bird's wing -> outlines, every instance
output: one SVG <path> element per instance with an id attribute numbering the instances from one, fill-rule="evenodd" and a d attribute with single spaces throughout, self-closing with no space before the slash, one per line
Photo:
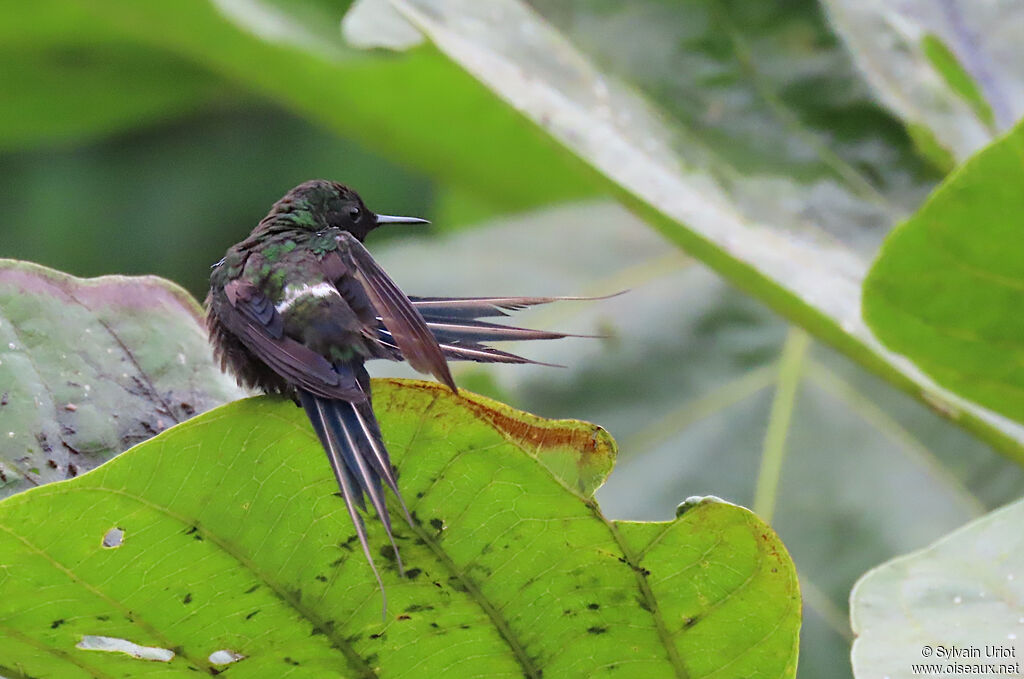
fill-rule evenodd
<path id="1" fill-rule="evenodd" d="M 407 297 L 375 261 L 363 245 L 351 234 L 343 232 L 338 236 L 339 254 L 343 259 L 346 268 L 361 284 L 398 349 L 411 366 L 418 371 L 431 374 L 455 392 L 457 389 L 448 367 L 444 354 L 423 318 Z"/>
<path id="2" fill-rule="evenodd" d="M 363 390 L 353 378 L 337 372 L 327 359 L 284 333 L 284 321 L 272 303 L 254 283 L 235 278 L 224 286 L 223 295 L 215 295 L 213 309 L 220 321 L 238 338 L 241 343 L 275 372 L 291 383 L 317 396 L 359 402 L 367 399 Z"/>

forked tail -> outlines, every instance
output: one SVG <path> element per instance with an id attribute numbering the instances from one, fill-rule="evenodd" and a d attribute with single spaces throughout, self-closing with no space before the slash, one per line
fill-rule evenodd
<path id="1" fill-rule="evenodd" d="M 412 525 L 412 520 L 401 496 L 391 466 L 389 455 L 383 443 L 378 424 L 372 410 L 369 400 L 355 404 L 340 400 L 323 398 L 300 390 L 299 398 L 327 455 L 362 548 L 382 592 L 384 617 L 387 606 L 383 583 L 372 557 L 361 512 L 366 510 L 364 495 L 368 497 L 383 525 L 396 555 L 396 563 L 400 575 L 405 575 L 400 555 L 393 535 L 390 517 L 385 503 L 383 485 L 387 485 L 395 494 L 407 519 Z"/>

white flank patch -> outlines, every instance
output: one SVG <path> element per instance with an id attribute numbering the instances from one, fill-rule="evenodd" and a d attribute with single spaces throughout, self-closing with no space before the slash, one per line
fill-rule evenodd
<path id="1" fill-rule="evenodd" d="M 314 285 L 310 285 L 304 284 L 296 286 L 289 285 L 285 289 L 285 293 L 284 297 L 275 307 L 276 311 L 280 314 L 284 313 L 294 305 L 299 299 L 309 296 L 323 298 L 338 294 L 337 290 L 331 283 L 325 282 L 321 282 Z"/>

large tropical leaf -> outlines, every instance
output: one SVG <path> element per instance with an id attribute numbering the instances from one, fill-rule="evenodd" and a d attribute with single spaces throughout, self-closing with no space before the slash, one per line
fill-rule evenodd
<path id="1" fill-rule="evenodd" d="M 351 2 L 328 3 L 315 0 L 282 3 L 271 0 L 185 0 L 171 4 L 110 0 L 42 0 L 31 5 L 4 0 L 0 12 L 13 19 L 0 29 L 0 49 L 5 45 L 39 56 L 13 63 L 10 79 L 22 86 L 19 99 L 0 101 L 0 115 L 17 120 L 25 115 L 14 107 L 20 98 L 36 102 L 76 84 L 74 70 L 49 68 L 46 79 L 33 79 L 38 63 L 58 62 L 71 50 L 89 79 L 104 79 L 113 68 L 103 69 L 112 51 L 122 50 L 133 75 L 164 66 L 167 74 L 158 81 L 184 79 L 188 87 L 163 89 L 168 117 L 204 101 L 219 82 L 223 99 L 235 92 L 247 92 L 272 100 L 337 133 L 359 139 L 368 147 L 430 173 L 433 179 L 445 184 L 464 183 L 492 210 L 532 205 L 595 193 L 594 182 L 580 163 L 548 141 L 545 135 L 496 102 L 492 94 L 428 44 L 398 56 L 390 52 L 355 49 L 342 36 L 338 25 Z M 33 129 L 48 130 L 58 138 L 84 132 L 85 115 L 75 121 L 57 110 L 65 100 L 56 95 L 49 108 L 37 103 Z M 128 96 L 118 87 L 103 90 L 105 97 L 88 100 L 98 109 L 104 103 L 110 114 L 137 108 L 140 122 L 149 118 L 147 88 Z M 112 125 L 108 118 L 96 117 L 94 134 Z M 0 147 L 5 136 L 19 131 L 0 129 Z M 234 96 L 244 104 L 250 99 Z"/>
<path id="2" fill-rule="evenodd" d="M 435 383 L 377 381 L 375 404 L 416 525 L 395 528 L 408 577 L 398 577 L 390 547 L 379 551 L 389 603 L 385 620 L 381 620 L 381 597 L 359 548 L 320 447 L 299 408 L 267 398 L 239 401 L 173 428 L 85 476 L 18 495 L 0 504 L 0 647 L 0 673 L 8 677 L 185 676 L 232 661 L 233 676 L 530 676 L 589 677 L 601 675 L 793 677 L 801 601 L 792 564 L 774 533 L 747 510 L 709 498 L 686 502 L 676 520 L 663 523 L 614 522 L 605 518 L 590 495 L 613 465 L 614 443 L 602 429 L 577 421 L 545 421 L 469 393 L 457 397 Z M 382 531 L 371 522 L 373 544 L 386 545 Z"/>
<path id="3" fill-rule="evenodd" d="M 944 403 L 960 423 L 1021 460 L 1024 429 L 943 388 L 879 343 L 860 318 L 860 291 L 869 257 L 888 228 L 918 200 L 929 179 L 907 154 L 908 141 L 882 119 L 812 3 L 794 3 L 785 11 L 758 3 L 684 3 L 634 2 L 618 5 L 507 0 L 483 4 L 466 1 L 391 0 L 403 20 L 419 28 L 439 48 L 605 176 L 614 191 L 652 221 L 666 236 L 781 312 L 899 386 L 931 402 Z"/>
<path id="4" fill-rule="evenodd" d="M 213 362 L 197 304 L 187 293 L 168 281 L 152 277 L 109 276 L 93 279 L 80 279 L 30 263 L 0 259 L 0 496 L 87 471 L 131 446 L 179 422 L 243 394 Z"/>

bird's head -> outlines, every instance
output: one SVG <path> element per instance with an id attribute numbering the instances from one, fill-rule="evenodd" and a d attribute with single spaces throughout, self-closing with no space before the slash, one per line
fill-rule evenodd
<path id="1" fill-rule="evenodd" d="M 385 224 L 429 224 L 428 220 L 412 217 L 381 215 L 369 210 L 355 191 L 339 183 L 326 180 L 309 180 L 292 189 L 274 205 L 264 222 L 285 220 L 295 226 L 316 232 L 325 228 L 336 228 L 349 232 L 361 241 L 374 229 Z"/>

